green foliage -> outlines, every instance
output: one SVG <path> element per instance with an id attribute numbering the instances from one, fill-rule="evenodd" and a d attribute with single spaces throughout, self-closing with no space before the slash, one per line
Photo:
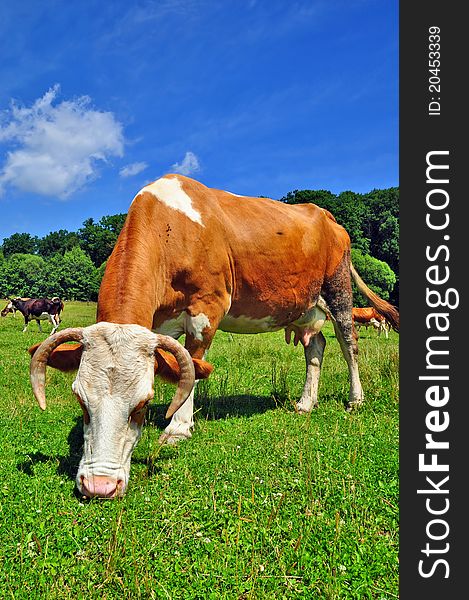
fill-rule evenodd
<path id="1" fill-rule="evenodd" d="M 399 249 L 399 188 L 390 188 L 383 190 L 374 190 L 367 195 L 367 202 L 370 207 L 370 239 L 373 241 L 370 248 L 373 255 L 387 262 L 393 270 L 398 271 Z"/>
<path id="2" fill-rule="evenodd" d="M 79 245 L 79 237 L 77 233 L 67 231 L 67 230 L 62 229 L 57 231 L 51 232 L 39 240 L 38 245 L 38 253 L 42 256 L 46 258 L 50 257 L 57 253 L 63 256 L 65 252 L 70 250 L 74 247 Z"/>
<path id="3" fill-rule="evenodd" d="M 96 267 L 98 267 L 109 257 L 116 242 L 125 220 L 127 214 L 118 214 L 110 216 L 105 216 L 96 224 L 92 218 L 86 220 L 83 224 L 83 226 L 78 232 L 81 247 L 90 257 Z"/>
<path id="4" fill-rule="evenodd" d="M 111 253 L 125 220 L 126 214 L 105 216 L 96 224 L 93 219 L 86 220 L 79 232 L 70 232 L 63 229 L 51 232 L 40 239 L 24 233 L 5 238 L 0 249 L 0 297 L 9 295 L 34 297 L 45 296 L 59 296 L 64 299 L 89 300 L 96 300 L 107 259 Z"/>
<path id="5" fill-rule="evenodd" d="M 73 249 L 65 253 L 59 268 L 59 284 L 67 299 L 78 300 L 93 300 L 97 299 L 99 284 L 97 271 L 90 257 L 79 247 L 74 247 Z"/>
<path id="6" fill-rule="evenodd" d="M 335 201 L 336 196 L 329 191 L 325 190 L 296 190 L 286 193 L 288 194 L 279 200 L 281 201 L 290 204 L 313 203 L 328 209 L 329 211 L 328 205 L 332 206 Z"/>
<path id="7" fill-rule="evenodd" d="M 117 501 L 83 500 L 73 492 L 83 439 L 81 410 L 70 388 L 75 374 L 47 370 L 47 410 L 43 412 L 36 406 L 28 379 L 29 358 L 25 348 L 46 338 L 34 326 L 23 335 L 21 321 L 10 316 L 0 319 L 0 339 L 4 342 L 0 367 L 2 390 L 0 476 L 0 597 L 20 599 L 97 599 L 292 600 L 390 600 L 399 596 L 399 467 L 398 335 L 392 331 L 388 340 L 372 331 L 360 333 L 360 373 L 366 400 L 360 411 L 346 414 L 343 404 L 348 396 L 348 370 L 329 322 L 323 329 L 327 342 L 319 391 L 319 407 L 309 417 L 296 414 L 292 406 L 304 384 L 304 358 L 302 348 L 285 345 L 282 333 L 245 336 L 217 333 L 207 358 L 216 368 L 196 399 L 195 429 L 192 438 L 174 447 L 159 447 L 158 438 L 166 424 L 164 413 L 175 387 L 158 380 L 141 439 L 133 455 L 128 493 Z M 94 322 L 95 304 L 66 303 L 61 328 L 88 325 Z"/>
<path id="8" fill-rule="evenodd" d="M 351 255 L 353 265 L 362 278 L 372 290 L 382 298 L 388 300 L 396 282 L 396 276 L 388 264 L 373 257 L 367 254 L 362 254 L 359 250 L 352 248 Z M 358 291 L 353 283 L 354 293 L 354 306 L 366 306 L 369 304 L 363 296 Z"/>
<path id="9" fill-rule="evenodd" d="M 38 244 L 38 239 L 36 236 L 32 236 L 28 233 L 16 233 L 3 240 L 2 248 L 5 258 L 12 256 L 14 254 L 33 254 L 36 252 Z"/>
<path id="10" fill-rule="evenodd" d="M 41 294 L 41 283 L 43 279 L 45 270 L 45 262 L 43 258 L 39 256 L 30 254 L 13 254 L 6 260 L 0 264 L 0 294 L 3 296 L 24 296 L 33 297 Z"/>
<path id="11" fill-rule="evenodd" d="M 97 272 L 97 276 L 100 283 L 102 279 L 103 278 L 107 263 L 107 260 L 106 260 L 98 267 Z"/>
<path id="12" fill-rule="evenodd" d="M 14 254 L 7 260 L 0 262 L 0 296 L 4 297 L 11 296 L 45 297 L 58 296 L 64 299 L 93 300 L 97 298 L 101 277 L 89 257 L 80 247 L 76 246 L 62 256 L 55 253 L 51 258 L 45 259 L 40 256 L 28 254 Z"/>

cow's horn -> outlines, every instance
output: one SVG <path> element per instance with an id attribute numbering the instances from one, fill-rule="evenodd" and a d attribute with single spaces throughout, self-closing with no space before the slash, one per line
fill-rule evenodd
<path id="1" fill-rule="evenodd" d="M 180 369 L 180 378 L 176 392 L 174 395 L 166 413 L 166 418 L 170 418 L 184 403 L 190 394 L 195 384 L 195 372 L 192 358 L 188 351 L 178 342 L 174 339 L 168 336 L 156 334 L 156 348 L 160 348 L 173 354 L 177 361 Z"/>
<path id="2" fill-rule="evenodd" d="M 45 383 L 46 367 L 49 356 L 54 349 L 61 344 L 70 341 L 82 341 L 83 335 L 82 328 L 67 328 L 48 337 L 37 349 L 32 358 L 30 365 L 30 380 L 33 392 L 39 405 L 42 410 L 46 410 L 45 389 Z"/>

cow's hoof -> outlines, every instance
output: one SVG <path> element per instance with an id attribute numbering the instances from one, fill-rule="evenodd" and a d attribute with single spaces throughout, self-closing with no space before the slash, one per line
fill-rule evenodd
<path id="1" fill-rule="evenodd" d="M 161 445 L 165 444 L 170 445 L 174 445 L 181 441 L 191 438 L 191 434 L 189 431 L 187 434 L 179 433 L 170 433 L 164 432 L 159 438 L 158 442 Z"/>
<path id="2" fill-rule="evenodd" d="M 303 415 L 310 414 L 314 409 L 318 408 L 318 402 L 312 403 L 310 404 L 306 404 L 300 401 L 295 406 L 295 410 L 298 414 Z"/>
<path id="3" fill-rule="evenodd" d="M 357 410 L 361 407 L 363 403 L 363 399 L 356 399 L 358 400 L 349 401 L 346 406 L 346 410 L 347 412 L 351 412 Z"/>

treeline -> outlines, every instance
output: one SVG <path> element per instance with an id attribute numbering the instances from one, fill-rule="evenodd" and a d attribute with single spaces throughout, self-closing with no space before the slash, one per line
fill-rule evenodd
<path id="1" fill-rule="evenodd" d="M 91 218 L 86 220 L 76 233 L 61 229 L 50 233 L 42 238 L 25 233 L 16 233 L 4 240 L 0 250 L 0 297 L 17 296 L 39 297 L 44 296 L 57 296 L 69 300 L 96 300 L 106 261 L 112 251 L 126 217 L 126 213 L 103 217 L 98 223 Z"/>
<path id="2" fill-rule="evenodd" d="M 125 220 L 126 214 L 105 216 L 98 222 L 88 218 L 77 232 L 60 229 L 41 238 L 25 233 L 16 233 L 4 240 L 0 248 L 0 297 L 17 296 L 57 296 L 69 300 L 96 300 L 107 259 L 113 248 Z M 344 192 L 336 196 L 329 191 L 295 190 L 279 200 L 291 204 L 312 202 L 330 211 L 336 219 L 348 232 L 352 241 L 352 259 L 355 267 L 369 286 L 381 296 L 398 306 L 399 280 L 399 188 L 391 188 L 363 194 Z M 357 294 L 356 305 L 364 305 L 365 301 Z"/>

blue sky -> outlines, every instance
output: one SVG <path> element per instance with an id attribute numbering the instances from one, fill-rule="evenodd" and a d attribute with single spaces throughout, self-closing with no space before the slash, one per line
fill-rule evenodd
<path id="1" fill-rule="evenodd" d="M 64 2 L 57 0 L 5 0 L 0 6 L 0 240 L 18 231 L 40 236 L 59 229 L 77 230 L 86 218 L 126 212 L 136 192 L 145 184 L 168 172 L 182 172 L 210 186 L 245 195 L 260 195 L 278 198 L 295 189 L 326 189 L 336 193 L 346 190 L 361 192 L 398 185 L 398 0 L 129 0 Z"/>

